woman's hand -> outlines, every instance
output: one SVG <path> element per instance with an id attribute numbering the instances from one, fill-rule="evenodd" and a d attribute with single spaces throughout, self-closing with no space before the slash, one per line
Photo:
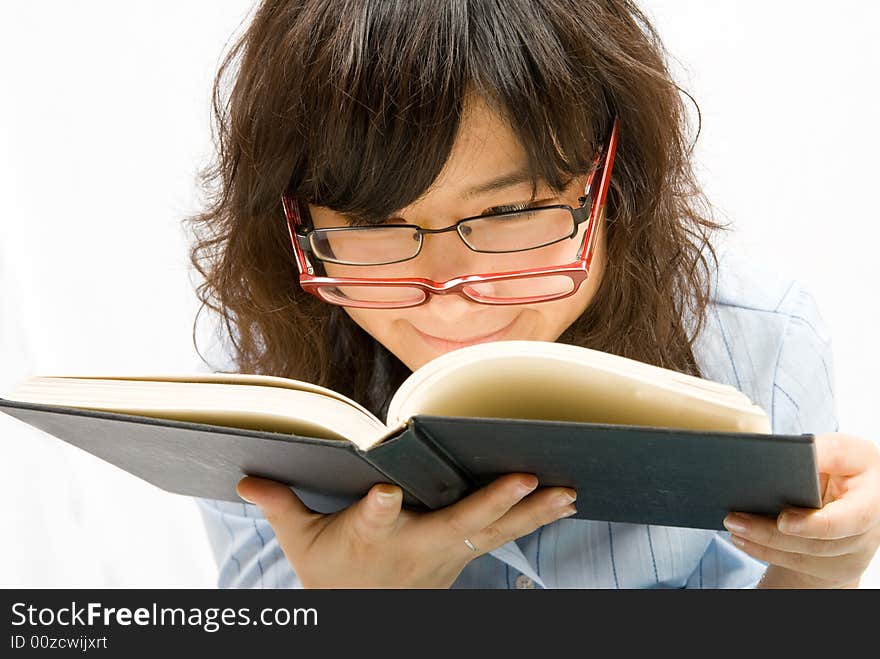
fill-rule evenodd
<path id="1" fill-rule="evenodd" d="M 871 441 L 839 433 L 829 433 L 815 436 L 818 469 L 823 493 L 823 507 L 817 510 L 792 508 L 783 511 L 776 520 L 738 513 L 729 515 L 723 521 L 734 543 L 749 555 L 770 564 L 759 586 L 763 588 L 826 588 L 857 587 L 860 577 L 871 561 L 880 543 L 880 451 Z"/>
<path id="2" fill-rule="evenodd" d="M 449 507 L 426 513 L 402 509 L 402 490 L 397 486 L 382 484 L 374 485 L 365 497 L 346 509 L 326 515 L 310 511 L 287 486 L 278 482 L 254 477 L 245 477 L 238 484 L 238 495 L 258 506 L 274 530 L 282 550 L 305 588 L 420 588 L 448 588 L 471 560 L 557 519 L 573 514 L 575 494 L 571 489 L 555 487 L 535 491 L 538 479 L 529 474 L 508 474 Z M 468 546 L 464 540 L 469 539 L 475 549 Z"/>

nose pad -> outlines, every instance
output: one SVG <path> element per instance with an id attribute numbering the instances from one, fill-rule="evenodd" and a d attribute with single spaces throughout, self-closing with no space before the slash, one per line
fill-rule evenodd
<path id="1" fill-rule="evenodd" d="M 444 282 L 457 277 L 473 274 L 479 274 L 480 268 L 480 254 L 468 248 L 454 230 L 446 233 L 436 234 L 427 234 L 423 236 L 424 242 L 421 253 L 414 263 L 419 272 L 418 276 L 427 278 L 437 282 Z M 444 297 L 459 297 L 457 296 L 440 296 Z"/>

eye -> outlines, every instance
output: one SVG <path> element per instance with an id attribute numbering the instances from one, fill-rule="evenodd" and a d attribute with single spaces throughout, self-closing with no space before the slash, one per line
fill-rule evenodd
<path id="1" fill-rule="evenodd" d="M 519 202 L 521 203 L 497 206 L 490 208 L 483 212 L 484 215 L 513 212 L 525 210 L 532 205 L 528 202 Z"/>
<path id="2" fill-rule="evenodd" d="M 552 199 L 543 199 L 543 200 L 519 202 L 512 204 L 496 206 L 485 210 L 481 215 L 489 215 L 521 211 L 544 206 L 555 201 Z"/>
<path id="3" fill-rule="evenodd" d="M 343 224 L 340 226 L 357 227 L 361 227 L 374 226 L 377 224 L 375 222 L 371 222 L 363 218 L 357 216 L 346 214 L 341 214 L 343 219 Z"/>

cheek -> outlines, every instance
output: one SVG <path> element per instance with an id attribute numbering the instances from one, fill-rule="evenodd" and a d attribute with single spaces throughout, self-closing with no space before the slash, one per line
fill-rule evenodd
<path id="1" fill-rule="evenodd" d="M 396 316 L 394 310 L 366 309 L 347 307 L 343 307 L 345 311 L 354 322 L 375 339 L 387 346 L 387 341 L 392 334 L 391 329 L 394 323 Z"/>
<path id="2" fill-rule="evenodd" d="M 535 340 L 554 341 L 580 317 L 587 309 L 595 296 L 604 275 L 606 250 L 605 245 L 604 225 L 600 223 L 600 230 L 597 234 L 589 276 L 583 283 L 575 295 L 558 301 L 535 306 L 530 308 L 539 319 L 537 325 L 541 336 L 534 336 Z"/>
<path id="3" fill-rule="evenodd" d="M 588 306 L 593 296 L 593 291 L 587 286 L 589 281 L 584 283 L 576 294 L 562 300 L 532 306 L 527 309 L 528 317 L 531 321 L 528 326 L 529 336 L 514 337 L 523 339 L 543 341 L 556 341 L 565 330 L 580 317 Z"/>
<path id="4" fill-rule="evenodd" d="M 429 353 L 418 338 L 413 332 L 412 325 L 399 313 L 406 310 L 385 310 L 344 308 L 349 317 L 374 339 L 394 355 L 411 370 L 415 370 L 429 361 L 435 356 Z"/>

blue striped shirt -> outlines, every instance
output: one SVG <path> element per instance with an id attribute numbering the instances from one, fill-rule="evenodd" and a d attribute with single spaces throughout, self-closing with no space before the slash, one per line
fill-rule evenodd
<path id="1" fill-rule="evenodd" d="M 713 277 L 713 294 L 706 324 L 694 344 L 694 354 L 705 378 L 734 386 L 769 413 L 774 433 L 790 434 L 831 432 L 837 430 L 830 337 L 811 296 L 796 282 L 728 254 Z M 745 588 L 755 587 L 766 566 L 732 546 L 727 532 L 600 521 L 561 519 L 467 564 L 452 587 L 465 588 Z M 300 582 L 282 552 L 273 531 L 256 505 L 196 498 L 218 567 L 219 588 L 300 588 Z M 228 371 L 230 361 L 216 362 Z"/>

